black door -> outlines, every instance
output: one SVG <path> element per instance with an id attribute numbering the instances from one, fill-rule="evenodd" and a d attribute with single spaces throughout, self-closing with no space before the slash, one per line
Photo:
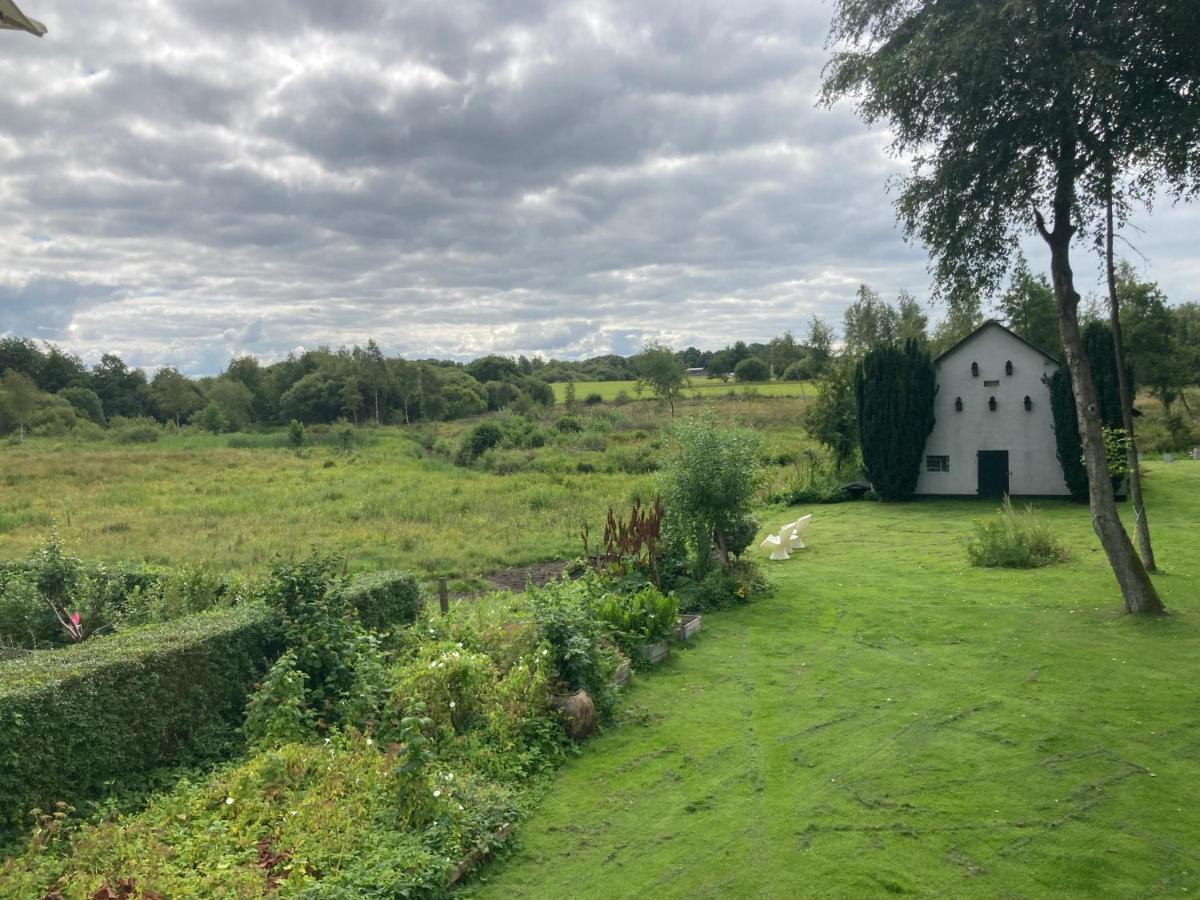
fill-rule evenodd
<path id="1" fill-rule="evenodd" d="M 1000 498 L 1009 493 L 1009 456 L 1008 451 L 979 451 L 978 456 L 978 493 L 980 497 L 989 498 Z"/>

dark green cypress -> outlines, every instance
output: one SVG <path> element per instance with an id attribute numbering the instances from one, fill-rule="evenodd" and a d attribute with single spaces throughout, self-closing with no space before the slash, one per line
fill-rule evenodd
<path id="1" fill-rule="evenodd" d="M 855 391 L 860 438 L 865 471 L 877 494 L 884 500 L 905 500 L 915 494 L 925 442 L 934 425 L 933 403 L 937 380 L 930 356 L 910 339 L 902 349 L 894 345 L 885 345 L 867 353 L 855 372 Z"/>
<path id="2" fill-rule="evenodd" d="M 1065 364 L 1048 380 L 1058 456 L 1067 486 L 1073 498 L 1082 501 L 1088 499 L 1088 478 L 1082 459 L 1082 447 L 1071 377 Z M 1103 427 L 1119 429 L 1123 428 L 1113 335 L 1110 327 L 1102 321 L 1091 321 L 1083 330 L 1084 349 L 1095 386 L 1098 408 Z"/>

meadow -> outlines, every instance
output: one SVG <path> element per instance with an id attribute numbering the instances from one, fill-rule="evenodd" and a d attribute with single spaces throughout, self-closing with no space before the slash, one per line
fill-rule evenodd
<path id="1" fill-rule="evenodd" d="M 579 409 L 582 432 L 556 435 L 543 448 L 498 450 L 487 461 L 492 471 L 454 465 L 454 450 L 471 421 L 425 426 L 359 429 L 353 449 L 346 451 L 329 442 L 291 451 L 279 435 L 206 435 L 192 431 L 176 436 L 170 428 L 153 444 L 76 443 L 40 438 L 0 446 L 0 558 L 20 558 L 44 542 L 54 523 L 71 552 L 90 558 L 198 565 L 215 570 L 260 574 L 279 558 L 297 558 L 312 549 L 346 555 L 352 570 L 410 569 L 426 580 L 447 576 L 456 592 L 479 589 L 482 575 L 509 568 L 573 558 L 581 553 L 580 526 L 586 521 L 597 535 L 609 506 L 620 508 L 654 492 L 653 465 L 667 413 L 656 403 Z M 688 400 L 678 407 L 680 416 L 718 402 L 726 418 L 752 426 L 763 435 L 770 454 L 789 459 L 811 444 L 799 422 L 803 399 L 738 396 L 731 400 Z M 772 466 L 772 484 L 793 478 L 792 466 Z M 548 431 L 561 409 L 544 416 Z"/>
<path id="2" fill-rule="evenodd" d="M 1200 747 L 1196 732 L 1200 693 L 1193 666 L 1200 651 L 1200 559 L 1193 527 L 1200 513 L 1200 464 L 1151 465 L 1146 482 L 1162 574 L 1155 578 L 1172 615 L 1146 620 L 1129 618 L 1091 530 L 1087 508 L 1060 502 L 1038 504 L 1070 549 L 1068 563 L 1030 571 L 972 569 L 963 551 L 973 520 L 993 511 L 981 502 L 854 503 L 816 509 L 806 551 L 769 569 L 777 588 L 774 597 L 733 612 L 706 616 L 702 635 L 629 693 L 619 723 L 563 768 L 508 859 L 486 871 L 471 897 L 851 897 L 902 894 L 929 897 L 1185 897 L 1200 890 Z M 795 511 L 774 508 L 763 521 L 786 522 Z"/>

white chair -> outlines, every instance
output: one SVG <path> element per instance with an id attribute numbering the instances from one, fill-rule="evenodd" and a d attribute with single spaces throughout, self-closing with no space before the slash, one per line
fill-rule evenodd
<path id="1" fill-rule="evenodd" d="M 789 541 L 780 537 L 779 535 L 768 535 L 760 546 L 763 549 L 771 549 L 770 560 L 786 560 L 790 558 L 789 549 Z"/>
<path id="2" fill-rule="evenodd" d="M 803 540 L 803 536 L 811 522 L 812 514 L 807 514 L 794 522 L 783 526 L 780 532 L 781 536 L 786 531 L 790 530 L 790 549 L 802 549 L 807 547 Z"/>

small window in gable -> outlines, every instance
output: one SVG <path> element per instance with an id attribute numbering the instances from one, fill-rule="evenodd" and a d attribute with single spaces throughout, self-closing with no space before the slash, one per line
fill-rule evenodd
<path id="1" fill-rule="evenodd" d="M 932 472 L 950 472 L 948 456 L 943 455 L 941 456 L 927 456 L 927 471 Z"/>
<path id="2" fill-rule="evenodd" d="M 1006 362 L 1005 367 L 1005 374 L 1008 376 L 1012 376 L 1014 371 L 1013 364 L 1011 360 Z"/>
<path id="3" fill-rule="evenodd" d="M 997 403 L 996 399 L 993 395 L 988 401 L 989 410 L 994 412 L 997 408 Z"/>
<path id="4" fill-rule="evenodd" d="M 963 402 L 961 397 L 957 397 L 955 401 L 955 408 L 956 412 L 963 412 Z"/>
<path id="5" fill-rule="evenodd" d="M 971 373 L 973 377 L 979 377 L 979 367 L 977 362 L 972 362 L 971 367 Z"/>
<path id="6" fill-rule="evenodd" d="M 998 387 L 1000 383 L 999 380 L 985 380 L 984 385 L 987 387 Z"/>

